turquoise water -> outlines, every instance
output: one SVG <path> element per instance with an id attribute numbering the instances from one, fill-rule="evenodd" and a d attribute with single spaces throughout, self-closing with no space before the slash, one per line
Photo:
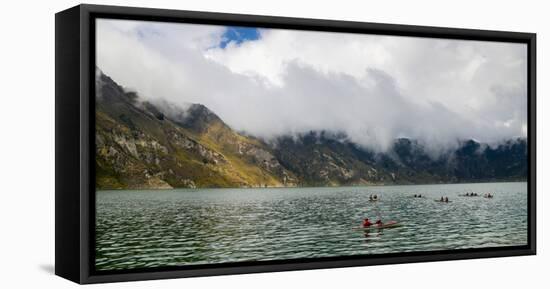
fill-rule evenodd
<path id="1" fill-rule="evenodd" d="M 292 259 L 451 249 L 527 245 L 527 183 L 510 183 L 354 187 L 320 188 L 202 189 L 101 191 L 97 192 L 96 235 L 96 266 L 98 270 L 125 269 L 246 261 Z M 351 228 L 359 226 L 364 217 L 376 218 L 379 214 L 384 221 L 396 220 L 404 226 L 365 233 Z M 457 195 L 470 191 L 481 193 L 490 192 L 496 194 L 493 199 L 478 197 L 461 197 Z M 377 202 L 368 202 L 369 194 L 377 193 L 381 199 Z M 450 197 L 450 203 L 434 202 L 442 196 Z M 423 194 L 424 198 L 413 198 L 413 194 Z"/>

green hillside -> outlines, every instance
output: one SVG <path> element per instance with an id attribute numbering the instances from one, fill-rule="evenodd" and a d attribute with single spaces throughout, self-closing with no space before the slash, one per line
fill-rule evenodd
<path id="1" fill-rule="evenodd" d="M 326 132 L 311 132 L 296 136 L 281 137 L 270 143 L 236 132 L 213 112 L 202 104 L 192 104 L 183 109 L 165 102 L 152 103 L 141 101 L 136 93 L 126 91 L 106 75 L 100 74 L 96 81 L 96 184 L 98 189 L 114 189 L 238 187 L 324 186 L 379 184 L 406 184 L 525 180 L 527 176 L 527 139 L 508 140 L 494 148 L 471 140 L 460 142 L 459 147 L 432 157 L 423 145 L 414 140 L 404 138 L 396 139 L 391 148 L 383 153 L 371 151 L 349 141 L 345 136 Z"/>
<path id="2" fill-rule="evenodd" d="M 157 107 L 150 103 L 142 103 L 138 101 L 135 94 L 126 92 L 107 76 L 101 75 L 98 81 L 98 95 L 96 99 L 96 181 L 98 189 L 137 188 L 208 187 L 294 186 L 294 175 L 283 168 L 273 156 L 270 149 L 257 140 L 245 137 L 233 131 L 204 106 L 200 105 L 192 105 L 189 109 L 197 119 L 190 119 L 185 123 L 172 120 L 164 115 Z M 207 119 L 208 114 L 216 117 Z"/>

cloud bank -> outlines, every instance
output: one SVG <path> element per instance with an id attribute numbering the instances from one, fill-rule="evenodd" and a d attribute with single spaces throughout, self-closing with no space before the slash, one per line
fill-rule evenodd
<path id="1" fill-rule="evenodd" d="M 439 149 L 456 145 L 457 140 L 471 139 L 491 143 L 527 135 L 527 50 L 524 44 L 317 32 L 275 29 L 258 29 L 258 38 L 250 41 L 231 41 L 226 38 L 227 27 L 217 26 L 112 20 L 97 20 L 97 66 L 121 85 L 137 91 L 142 98 L 152 101 L 164 100 L 184 107 L 189 103 L 200 103 L 210 108 L 234 129 L 268 140 L 284 135 L 293 135 L 322 130 L 346 134 L 350 140 L 368 148 L 385 151 L 397 137 L 415 138 L 430 147 Z"/>

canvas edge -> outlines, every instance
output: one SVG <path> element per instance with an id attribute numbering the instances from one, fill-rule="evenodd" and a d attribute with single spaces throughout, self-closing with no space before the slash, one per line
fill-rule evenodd
<path id="1" fill-rule="evenodd" d="M 80 126 L 80 113 L 78 109 L 80 102 L 80 64 L 79 60 L 80 54 L 80 8 L 76 6 L 55 14 L 55 270 L 55 274 L 74 282 L 80 283 L 80 231 L 81 226 L 80 219 L 81 198 L 79 170 L 80 162 Z"/>

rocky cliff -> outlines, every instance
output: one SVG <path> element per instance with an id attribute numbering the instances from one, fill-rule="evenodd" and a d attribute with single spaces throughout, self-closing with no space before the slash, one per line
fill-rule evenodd
<path id="1" fill-rule="evenodd" d="M 416 141 L 404 138 L 396 139 L 392 147 L 386 152 L 380 153 L 369 150 L 346 140 L 345 136 L 323 132 L 312 132 L 296 136 L 283 137 L 267 143 L 262 140 L 236 132 L 211 110 L 200 104 L 191 104 L 183 109 L 165 102 L 152 103 L 140 100 L 136 93 L 127 91 L 101 72 L 96 79 L 96 184 L 98 189 L 140 188 L 253 187 L 357 185 L 370 184 L 400 184 L 524 180 L 527 176 L 527 139 L 513 139 L 492 147 L 471 140 L 463 141 L 455 149 L 434 155 Z"/>

